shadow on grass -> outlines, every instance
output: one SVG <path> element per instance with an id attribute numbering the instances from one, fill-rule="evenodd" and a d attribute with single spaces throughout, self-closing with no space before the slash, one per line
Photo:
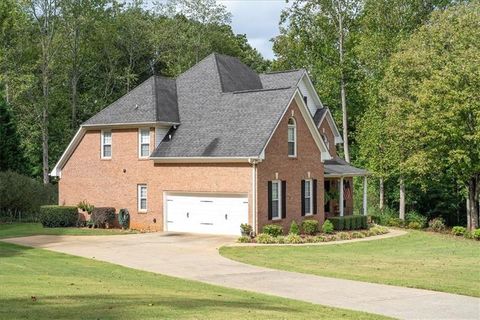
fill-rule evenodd
<path id="1" fill-rule="evenodd" d="M 5 319 L 21 318 L 52 319 L 66 318 L 71 319 L 142 319 L 148 317 L 159 318 L 166 317 L 170 318 L 174 317 L 211 318 L 218 318 L 235 317 L 250 318 L 249 313 L 262 315 L 266 318 L 273 313 L 278 313 L 284 317 L 288 314 L 296 313 L 300 310 L 283 305 L 270 302 L 260 302 L 252 296 L 250 300 L 240 299 L 236 300 L 230 296 L 227 301 L 219 295 L 218 299 L 169 297 L 154 294 L 130 295 L 115 294 L 109 295 L 85 295 L 35 296 L 35 302 L 27 292 L 24 298 L 0 299 L 0 318 Z"/>
<path id="2" fill-rule="evenodd" d="M 2 243 L 0 239 L 0 259 L 9 257 L 22 255 L 27 251 L 34 249 L 33 247 L 30 247 L 13 244 L 3 242 Z"/>

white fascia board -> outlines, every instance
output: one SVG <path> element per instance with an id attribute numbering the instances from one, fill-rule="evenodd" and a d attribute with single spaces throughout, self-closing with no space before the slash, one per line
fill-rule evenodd
<path id="1" fill-rule="evenodd" d="M 115 128 L 119 129 L 124 128 L 133 128 L 144 127 L 151 126 L 149 127 L 164 126 L 170 126 L 179 125 L 179 123 L 169 122 L 138 122 L 134 123 L 126 123 L 104 124 L 90 124 L 82 125 L 82 127 L 90 129 L 96 129 Z"/>
<path id="2" fill-rule="evenodd" d="M 315 99 L 319 106 L 324 107 L 322 102 L 321 101 L 320 97 L 318 95 L 317 91 L 316 91 L 312 81 L 311 82 L 311 78 L 309 76 L 307 71 L 305 71 L 303 76 L 302 77 L 302 81 L 305 77 L 307 79 L 307 83 L 308 83 L 310 88 L 313 93 L 313 95 Z"/>
<path id="3" fill-rule="evenodd" d="M 319 127 L 321 126 L 322 122 L 326 119 L 335 137 L 335 144 L 343 143 L 343 139 L 339 131 L 338 127 L 337 127 L 330 110 L 328 108 L 327 111 L 320 120 L 318 126 Z"/>
<path id="4" fill-rule="evenodd" d="M 304 101 L 302 95 L 297 86 L 297 88 L 289 101 L 282 114 L 274 129 L 271 133 L 267 141 L 262 150 L 261 155 L 261 159 L 265 159 L 265 151 L 273 135 L 276 131 L 281 121 L 284 117 L 292 102 L 295 99 L 305 121 L 318 147 L 321 152 L 321 160 L 323 161 L 332 159 L 324 142 L 320 135 L 311 115 L 309 110 Z"/>
<path id="5" fill-rule="evenodd" d="M 83 126 L 79 128 L 67 147 L 58 161 L 55 166 L 49 174 L 50 176 L 61 177 L 61 171 L 66 162 L 76 148 L 83 137 L 85 134 L 86 130 Z"/>
<path id="6" fill-rule="evenodd" d="M 252 157 L 149 157 L 148 159 L 152 160 L 156 163 L 237 163 L 242 162 L 251 163 L 252 160 L 256 160 L 257 162 L 261 162 L 261 159 L 257 156 Z"/>

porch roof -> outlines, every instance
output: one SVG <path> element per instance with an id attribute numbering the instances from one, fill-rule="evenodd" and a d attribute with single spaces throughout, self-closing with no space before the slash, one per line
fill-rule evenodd
<path id="1" fill-rule="evenodd" d="M 367 170 L 359 168 L 353 166 L 349 163 L 342 159 L 337 156 L 330 160 L 325 160 L 324 165 L 324 173 L 325 177 L 342 177 L 361 176 L 365 176 L 370 174 Z"/>

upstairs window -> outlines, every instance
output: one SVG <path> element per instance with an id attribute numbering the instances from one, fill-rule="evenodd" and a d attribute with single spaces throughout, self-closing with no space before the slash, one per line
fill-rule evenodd
<path id="1" fill-rule="evenodd" d="M 142 158 L 147 158 L 150 154 L 150 129 L 148 128 L 141 128 L 143 129 L 139 129 L 139 157 Z"/>
<path id="2" fill-rule="evenodd" d="M 101 135 L 101 158 L 104 159 L 111 159 L 112 153 L 112 135 L 111 131 L 107 130 L 102 130 Z"/>
<path id="3" fill-rule="evenodd" d="M 290 118 L 288 121 L 288 156 L 291 157 L 296 157 L 297 153 L 296 138 L 297 138 L 296 129 L 296 123 L 294 118 Z"/>

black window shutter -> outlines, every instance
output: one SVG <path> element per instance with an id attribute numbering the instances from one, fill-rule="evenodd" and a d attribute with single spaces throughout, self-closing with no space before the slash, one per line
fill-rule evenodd
<path id="1" fill-rule="evenodd" d="M 281 203 L 281 204 L 282 212 L 281 210 L 282 219 L 286 218 L 286 185 L 286 181 L 282 181 Z"/>
<path id="2" fill-rule="evenodd" d="M 315 179 L 313 179 L 313 210 L 313 214 L 317 214 L 317 180 Z"/>
<path id="3" fill-rule="evenodd" d="M 268 181 L 268 220 L 272 220 L 272 182 L 270 181 Z"/>
<path id="4" fill-rule="evenodd" d="M 305 180 L 301 180 L 301 216 L 305 216 Z"/>

